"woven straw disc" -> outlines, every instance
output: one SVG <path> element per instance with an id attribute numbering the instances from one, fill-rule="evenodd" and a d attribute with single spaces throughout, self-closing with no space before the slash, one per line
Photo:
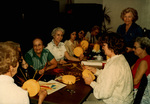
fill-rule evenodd
<path id="1" fill-rule="evenodd" d="M 37 81 L 33 79 L 28 79 L 30 80 L 25 81 L 22 87 L 22 88 L 26 90 L 26 88 L 28 92 L 30 97 L 32 97 L 36 95 L 40 90 L 40 86 L 38 82 Z"/>
<path id="2" fill-rule="evenodd" d="M 82 54 L 83 54 L 83 49 L 80 47 L 76 47 L 74 50 L 74 54 L 78 57 Z"/>

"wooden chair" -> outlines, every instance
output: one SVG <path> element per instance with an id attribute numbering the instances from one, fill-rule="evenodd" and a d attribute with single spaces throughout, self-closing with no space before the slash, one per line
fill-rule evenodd
<path id="1" fill-rule="evenodd" d="M 134 100 L 134 103 L 132 104 L 140 104 L 141 101 L 145 90 L 148 83 L 148 81 L 146 75 L 147 74 L 144 74 L 141 80 L 141 82 L 138 89 L 136 96 Z"/>

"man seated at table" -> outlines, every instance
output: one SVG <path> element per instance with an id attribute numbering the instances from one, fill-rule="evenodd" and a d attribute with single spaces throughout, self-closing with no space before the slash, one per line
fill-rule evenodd
<path id="1" fill-rule="evenodd" d="M 96 42 L 97 44 L 98 38 L 97 40 L 97 36 L 100 32 L 100 27 L 96 25 L 92 27 L 91 31 L 88 31 L 85 36 L 85 38 L 90 44 L 91 45 L 93 46 Z"/>
<path id="2" fill-rule="evenodd" d="M 39 75 L 40 74 L 44 74 L 44 72 L 48 70 L 53 69 L 57 66 L 57 63 L 54 57 L 50 52 L 49 50 L 44 48 L 43 42 L 42 39 L 38 38 L 35 38 L 33 41 L 33 48 L 26 53 L 25 56 L 25 61 L 31 66 L 32 66 L 35 71 L 38 70 Z"/>

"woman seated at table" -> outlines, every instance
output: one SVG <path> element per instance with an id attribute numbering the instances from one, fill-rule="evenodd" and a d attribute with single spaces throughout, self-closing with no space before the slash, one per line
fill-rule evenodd
<path id="1" fill-rule="evenodd" d="M 77 31 L 73 30 L 67 33 L 70 35 L 68 37 L 70 38 L 64 42 L 65 46 L 65 47 L 67 51 L 70 56 L 74 56 L 74 52 L 73 51 L 75 48 L 76 47 L 79 45 L 77 41 L 76 40 L 76 32 Z"/>
<path id="2" fill-rule="evenodd" d="M 93 89 L 93 91 L 87 99 L 83 104 L 132 104 L 133 102 L 133 80 L 131 70 L 129 65 L 122 53 L 124 50 L 124 44 L 123 40 L 120 35 L 119 35 L 115 33 L 107 33 L 109 34 L 104 34 L 101 38 L 102 46 L 103 44 L 102 49 L 104 50 L 105 54 L 106 55 L 110 57 L 107 61 L 105 65 L 103 70 L 100 70 L 94 67 L 86 66 L 84 68 L 89 70 L 97 76 L 97 80 L 95 81 L 93 80 L 91 75 L 89 75 L 89 77 L 82 76 L 86 84 L 90 85 Z"/>
<path id="3" fill-rule="evenodd" d="M 3 83 L 5 78 L 5 82 L 7 78 L 8 81 L 12 79 L 6 77 L 8 77 L 9 76 L 13 78 L 13 80 L 15 80 L 14 76 L 17 74 L 18 70 L 17 70 L 19 66 L 19 60 L 21 59 L 23 60 L 21 61 L 25 61 L 21 63 L 26 63 L 25 60 L 23 58 L 23 56 L 19 56 L 19 55 L 21 51 L 21 49 L 20 44 L 12 41 L 5 41 L 7 42 L 0 43 L 0 48 L 1 47 L 0 51 L 0 56 L 4 55 L 5 56 L 5 54 L 8 54 L 6 50 L 5 52 L 5 47 L 7 51 L 8 49 L 9 54 L 14 54 L 14 56 L 13 57 L 11 56 L 6 58 L 11 60 L 13 60 L 10 58 L 13 58 L 14 61 L 9 63 L 7 63 L 3 64 L 8 67 L 8 66 L 8 64 L 13 64 L 9 66 L 13 68 L 13 71 L 11 68 L 8 70 L 5 69 L 1 70 L 3 66 L 0 65 L 0 78 L 1 76 L 0 84 L 2 80 Z M 8 89 L 6 87 L 4 83 L 2 84 L 5 86 L 0 86 L 0 93 L 1 91 L 0 95 L 1 93 L 3 97 L 3 99 L 1 96 L 0 103 L 1 104 L 5 103 L 10 104 L 8 103 L 13 104 L 13 103 L 18 104 L 28 104 L 29 100 L 28 96 L 28 92 L 26 97 L 26 91 L 22 91 L 20 90 L 20 87 L 14 87 L 17 86 L 15 83 L 13 83 L 10 85 L 14 88 L 12 89 L 10 89 L 12 92 L 8 92 L 10 90 Z M 47 95 L 47 93 L 45 89 L 40 89 L 39 93 L 37 94 L 39 95 L 38 104 L 42 104 L 42 103 Z M 3 96 L 4 94 L 5 93 L 1 92 L 2 91 L 3 91 L 8 94 L 10 95 L 6 97 L 7 96 Z M 28 66 L 28 65 L 26 66 L 21 66 L 26 69 Z M 6 100 L 7 98 L 11 98 L 13 100 Z M 20 93 L 19 96 L 18 95 L 18 91 L 21 91 Z M 3 51 L 3 53 L 1 53 L 2 49 Z M 2 90 L 4 89 L 3 88 L 8 90 L 6 91 L 7 90 Z M 15 92 L 13 96 L 13 91 Z M 22 96 L 20 96 L 20 95 L 22 92 Z M 15 58 L 18 58 L 17 61 Z M 15 62 L 15 59 L 16 60 L 16 64 Z M 13 67 L 14 66 L 16 65 L 16 67 Z M 9 75 L 10 73 L 11 75 L 11 76 Z M 12 93 L 12 94 L 10 94 L 9 93 Z M 15 53 L 16 51 L 16 55 Z M 7 57 L 3 57 L 5 58 Z M 19 74 L 21 74 L 20 72 Z M 8 87 L 10 88 L 10 86 Z M 1 46 L 2 45 L 2 48 Z"/>
<path id="4" fill-rule="evenodd" d="M 70 36 L 69 35 L 69 40 L 67 40 L 64 42 L 65 46 L 66 49 L 69 55 L 73 57 L 75 56 L 74 51 L 74 50 L 77 46 L 81 46 L 80 45 L 76 39 L 76 31 L 74 30 L 70 30 L 69 34 Z M 83 53 L 82 55 L 81 53 L 80 58 L 84 57 Z"/>
<path id="5" fill-rule="evenodd" d="M 57 28 L 54 28 L 51 34 L 53 38 L 53 40 L 49 43 L 48 43 L 46 48 L 52 53 L 58 63 L 61 64 L 68 63 L 63 59 L 66 58 L 67 60 L 76 61 L 80 61 L 84 58 L 82 57 L 77 58 L 69 55 L 67 51 L 63 42 L 61 42 L 63 38 L 64 33 L 65 33 L 64 29 L 60 27 L 55 27 Z"/>
<path id="6" fill-rule="evenodd" d="M 18 86 L 14 83 L 14 79 L 12 77 L 17 73 L 17 69 L 19 65 L 18 58 L 19 60 L 19 54 L 17 50 L 13 49 L 13 47 L 9 47 L 11 46 L 4 44 L 6 43 L 0 43 L 0 85 L 1 83 L 0 88 L 0 104 L 29 104 L 29 101 L 28 92 L 24 90 L 20 87 Z"/>
<path id="7" fill-rule="evenodd" d="M 135 97 L 139 87 L 141 79 L 145 73 L 148 79 L 148 84 L 146 88 L 142 99 L 141 104 L 150 104 L 150 39 L 146 37 L 137 37 L 134 43 L 134 49 L 133 47 L 134 54 L 138 56 L 139 58 L 136 62 L 132 67 L 131 70 L 132 68 L 132 72 L 134 80 L 134 97 Z"/>
<path id="8" fill-rule="evenodd" d="M 82 28 L 78 33 L 78 35 L 77 40 L 80 45 L 80 43 L 83 39 L 84 41 L 85 39 L 85 32 Z"/>

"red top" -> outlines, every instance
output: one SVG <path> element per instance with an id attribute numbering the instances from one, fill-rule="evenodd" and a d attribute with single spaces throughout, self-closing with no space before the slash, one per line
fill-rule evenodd
<path id="1" fill-rule="evenodd" d="M 134 78 L 139 65 L 143 59 L 144 60 L 147 61 L 148 68 L 145 74 L 146 74 L 147 77 L 149 73 L 150 75 L 150 55 L 145 56 L 144 58 L 140 59 L 137 60 L 132 70 L 133 78 Z M 137 88 L 137 90 L 139 86 L 141 81 L 136 85 L 134 85 L 134 88 Z"/>

